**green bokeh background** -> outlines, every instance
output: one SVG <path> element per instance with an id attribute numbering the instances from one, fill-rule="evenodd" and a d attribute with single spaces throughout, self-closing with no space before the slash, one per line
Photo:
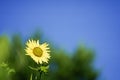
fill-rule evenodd
<path id="1" fill-rule="evenodd" d="M 89 48 L 88 49 L 85 45 L 81 45 L 77 47 L 75 51 L 71 54 L 70 54 L 62 48 L 58 48 L 53 44 L 55 43 L 48 40 L 43 39 L 43 35 L 42 35 L 38 32 L 40 31 L 36 32 L 31 36 L 30 35 L 29 39 L 33 39 L 35 40 L 39 39 L 42 44 L 45 41 L 50 44 L 49 46 L 51 51 L 50 56 L 51 54 L 51 58 L 49 62 L 50 65 L 48 73 L 42 77 L 42 80 L 97 80 L 100 74 L 100 72 L 99 70 L 94 68 L 94 63 L 93 65 L 95 58 L 95 52 L 93 49 Z M 24 50 L 26 45 L 25 44 L 28 39 L 24 40 L 21 35 L 14 35 L 11 37 L 9 37 L 5 35 L 1 35 L 0 38 L 0 65 L 1 63 L 0 70 L 0 80 L 30 80 L 30 77 L 31 73 L 35 73 L 27 66 L 33 66 L 37 64 L 31 59 L 31 57 L 24 55 L 26 54 Z"/>

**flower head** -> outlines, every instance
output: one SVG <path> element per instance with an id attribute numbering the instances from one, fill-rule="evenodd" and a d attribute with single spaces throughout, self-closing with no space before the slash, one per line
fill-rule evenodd
<path id="1" fill-rule="evenodd" d="M 35 41 L 36 40 L 29 40 L 26 44 L 27 46 L 25 50 L 27 53 L 26 55 L 29 55 L 38 65 L 38 63 L 42 64 L 44 62 L 48 63 L 48 61 L 50 58 L 50 53 L 49 55 L 50 50 L 49 49 L 51 48 L 49 48 L 47 43 L 39 44 L 39 40 Z"/>

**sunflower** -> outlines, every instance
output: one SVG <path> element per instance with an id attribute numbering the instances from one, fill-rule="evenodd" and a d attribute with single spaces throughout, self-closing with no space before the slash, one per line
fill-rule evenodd
<path id="1" fill-rule="evenodd" d="M 48 62 L 50 58 L 50 53 L 49 55 L 50 50 L 49 49 L 51 48 L 49 48 L 47 43 L 39 44 L 39 40 L 35 41 L 36 40 L 29 40 L 26 44 L 27 46 L 25 50 L 27 54 L 25 55 L 29 55 L 38 65 L 39 63 L 42 64 L 43 62 L 48 63 Z"/>

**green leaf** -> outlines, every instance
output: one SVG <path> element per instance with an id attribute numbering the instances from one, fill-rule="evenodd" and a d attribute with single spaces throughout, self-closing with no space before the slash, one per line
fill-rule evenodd
<path id="1" fill-rule="evenodd" d="M 13 73 L 15 73 L 15 70 L 13 69 L 9 69 L 8 72 L 8 74 Z"/>
<path id="2" fill-rule="evenodd" d="M 33 70 L 38 71 L 38 68 L 34 68 L 30 66 L 28 67 Z"/>
<path id="3" fill-rule="evenodd" d="M 0 64 L 0 67 L 8 67 L 8 64 L 7 64 L 3 62 Z"/>

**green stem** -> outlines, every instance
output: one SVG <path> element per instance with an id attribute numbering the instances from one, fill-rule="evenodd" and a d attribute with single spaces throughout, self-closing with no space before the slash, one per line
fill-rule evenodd
<path id="1" fill-rule="evenodd" d="M 40 71 L 40 80 L 42 80 L 42 71 Z"/>

